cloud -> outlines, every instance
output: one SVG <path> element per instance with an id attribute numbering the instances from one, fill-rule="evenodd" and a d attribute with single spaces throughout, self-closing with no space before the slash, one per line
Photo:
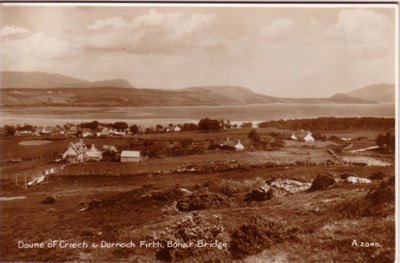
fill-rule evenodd
<path id="1" fill-rule="evenodd" d="M 325 35 L 328 39 L 340 41 L 349 44 L 363 44 L 379 46 L 394 42 L 393 35 L 394 37 L 394 24 L 386 15 L 364 9 L 345 9 L 340 11 L 337 23 L 327 29 Z"/>
<path id="2" fill-rule="evenodd" d="M 29 30 L 25 28 L 12 25 L 6 25 L 8 26 L 4 26 L 0 31 L 0 37 L 4 38 L 7 37 L 18 35 L 26 33 L 30 33 L 30 30 Z"/>
<path id="3" fill-rule="evenodd" d="M 102 19 L 96 20 L 92 25 L 91 23 L 88 27 L 89 30 L 96 31 L 109 28 L 115 30 L 120 30 L 125 28 L 129 23 L 130 22 L 120 17 L 111 17 L 113 18 L 106 19 Z"/>
<path id="4" fill-rule="evenodd" d="M 269 39 L 274 40 L 281 39 L 287 36 L 291 32 L 294 22 L 294 21 L 288 18 L 284 18 L 276 21 L 265 27 L 261 30 L 261 34 L 265 37 Z"/>
<path id="5" fill-rule="evenodd" d="M 26 36 L 22 38 L 2 38 L 0 52 L 0 56 L 4 63 L 1 63 L 2 70 L 15 68 L 19 69 L 23 69 L 35 66 L 36 67 L 51 63 L 58 63 L 57 61 L 70 58 L 76 55 L 76 51 L 71 50 L 70 44 L 66 41 L 63 41 L 53 37 L 51 37 L 39 32 L 37 33 L 30 33 Z"/>
<path id="6" fill-rule="evenodd" d="M 208 29 L 213 22 L 214 18 L 212 15 L 194 14 L 187 14 L 162 12 L 152 9 L 147 13 L 129 20 L 119 17 L 115 17 L 97 20 L 87 27 L 91 33 L 88 39 L 81 38 L 81 42 L 86 44 L 86 47 L 90 49 L 99 49 L 104 51 L 123 50 L 126 52 L 139 53 L 164 53 L 173 52 L 180 49 L 195 48 L 206 48 L 215 43 L 221 43 L 212 38 L 207 39 L 206 34 L 202 34 L 203 30 Z"/>

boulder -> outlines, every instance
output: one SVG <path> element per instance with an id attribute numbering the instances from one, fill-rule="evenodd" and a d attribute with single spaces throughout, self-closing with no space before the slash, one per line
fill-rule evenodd
<path id="1" fill-rule="evenodd" d="M 358 183 L 371 183 L 371 180 L 363 178 L 355 177 L 356 176 L 351 176 L 347 178 L 346 181 L 348 183 L 353 183 L 351 184 Z"/>
<path id="2" fill-rule="evenodd" d="M 326 174 L 324 175 L 317 175 L 317 176 L 314 180 L 309 190 L 312 191 L 323 190 L 327 189 L 331 186 L 336 182 L 334 177 L 332 175 L 328 175 Z"/>

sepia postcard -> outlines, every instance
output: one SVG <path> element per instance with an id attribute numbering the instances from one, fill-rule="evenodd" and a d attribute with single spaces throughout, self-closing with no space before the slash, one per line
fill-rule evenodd
<path id="1" fill-rule="evenodd" d="M 28 2 L 2 2 L 0 6 L 0 262 L 339 262 L 398 262 L 397 238 L 398 134 L 398 4 L 392 2 L 370 3 L 308 3 L 134 2 Z"/>

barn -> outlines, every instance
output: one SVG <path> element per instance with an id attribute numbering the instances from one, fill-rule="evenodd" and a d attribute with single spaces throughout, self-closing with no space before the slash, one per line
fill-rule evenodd
<path id="1" fill-rule="evenodd" d="M 140 153 L 139 151 L 122 151 L 120 159 L 121 162 L 132 162 L 139 163 L 141 158 Z"/>

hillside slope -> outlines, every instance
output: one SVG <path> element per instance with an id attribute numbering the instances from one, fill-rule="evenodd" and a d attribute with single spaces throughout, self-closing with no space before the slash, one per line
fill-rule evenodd
<path id="1" fill-rule="evenodd" d="M 394 103 L 395 101 L 395 86 L 391 84 L 376 84 L 357 89 L 355 90 L 346 94 L 347 95 L 351 97 L 375 101 L 379 103 Z"/>

